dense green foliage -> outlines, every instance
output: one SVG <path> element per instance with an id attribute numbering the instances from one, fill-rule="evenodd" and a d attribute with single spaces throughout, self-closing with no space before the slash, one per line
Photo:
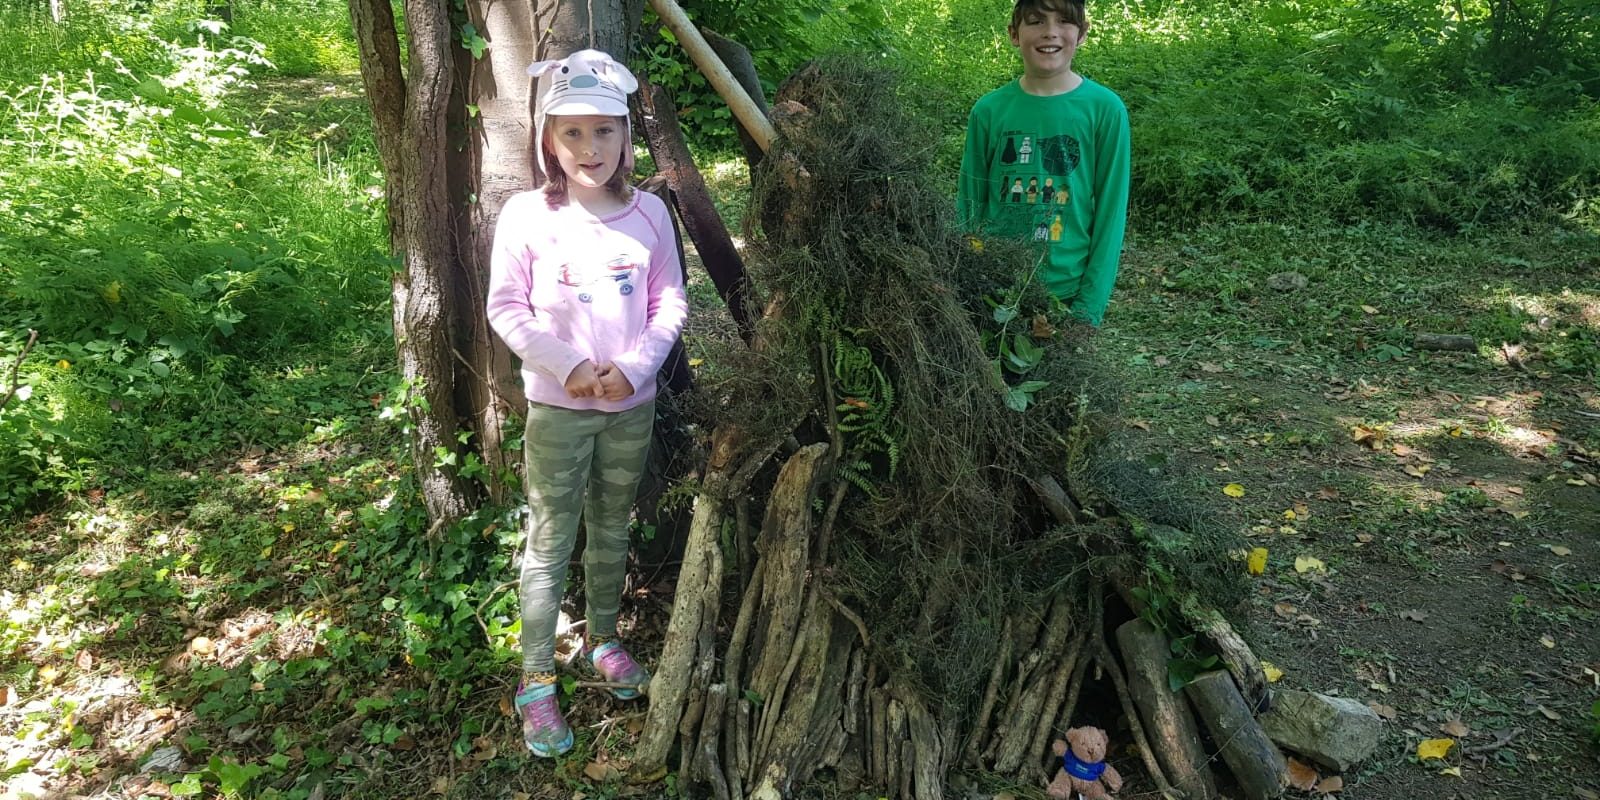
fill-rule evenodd
<path id="1" fill-rule="evenodd" d="M 40 2 L 0 3 L 0 398 L 16 366 L 18 393 L 0 412 L 0 685 L 15 692 L 0 780 L 20 780 L 36 767 L 80 789 L 127 764 L 113 721 L 178 708 L 185 726 L 157 744 L 182 747 L 184 764 L 150 772 L 176 795 L 417 796 L 444 773 L 460 777 L 452 796 L 496 796 L 558 782 L 606 797 L 578 773 L 626 729 L 581 723 L 578 754 L 555 773 L 528 765 L 511 718 L 498 711 L 516 661 L 511 559 L 519 536 L 514 513 L 495 509 L 431 532 L 411 481 L 394 378 L 381 180 L 341 0 L 238 0 L 231 29 L 208 19 L 204 0 L 72 0 L 65 24 L 50 23 Z M 1552 416 L 1449 421 L 1436 429 L 1414 424 L 1439 398 L 1440 376 L 1461 405 L 1538 377 L 1555 415 L 1563 389 L 1600 387 L 1600 331 L 1595 290 L 1600 77 L 1593 1 L 1565 2 L 1545 26 L 1548 2 L 1428 4 L 1409 0 L 1306 0 L 1248 5 L 1152 0 L 1094 6 L 1095 28 L 1078 66 L 1127 98 L 1136 126 L 1136 217 L 1117 306 L 1102 346 L 1139 390 L 1127 411 L 1144 432 L 1165 430 L 1175 444 L 1133 463 L 1132 479 L 1181 470 L 1196 483 L 1187 500 L 1237 479 L 1265 496 L 1287 468 L 1305 473 L 1287 501 L 1311 497 L 1351 463 L 1348 422 L 1406 430 L 1416 446 L 1502 444 L 1551 424 Z M 873 50 L 903 75 L 899 99 L 918 120 L 886 163 L 934 166 L 952 184 L 967 109 L 981 93 L 1015 76 L 1018 60 L 1003 39 L 1007 0 L 906 0 L 849 4 L 689 3 L 703 22 L 751 45 L 769 85 L 811 56 L 839 45 Z M 1316 511 L 1308 555 L 1359 528 L 1400 559 L 1421 558 L 1446 524 L 1481 510 L 1484 490 L 1454 486 L 1445 500 L 1410 503 L 1384 481 L 1393 454 L 1360 452 L 1375 461 L 1341 479 L 1359 518 Z M 942 440 L 925 427 L 914 442 L 888 426 L 920 403 L 851 356 L 852 340 L 885 326 L 869 315 L 831 326 L 840 388 L 871 399 L 844 414 L 866 486 Z M 982 363 L 1008 363 L 1001 402 L 1049 409 L 1064 378 L 1009 326 L 1029 317 L 1009 276 L 955 242 L 962 296 L 996 299 Z M 640 59 L 677 97 L 697 146 L 731 151 L 726 113 L 671 44 L 645 34 Z M 1593 506 L 1558 451 L 1511 451 L 1535 503 L 1569 492 L 1574 515 Z M 1543 542 L 1551 531 L 1589 529 L 1536 506 L 1475 523 L 1488 541 Z M 718 369 L 708 298 L 687 342 L 706 386 Z M 1414 332 L 1471 332 L 1483 351 L 1442 355 L 1413 349 Z M 887 219 L 937 220 L 943 190 L 921 188 Z M 838 547 L 917 548 L 913 534 L 896 541 L 853 540 Z M 874 599 L 901 614 L 925 598 L 905 593 Z M 1162 510 L 1119 495 L 1118 506 L 1159 521 Z M 1272 288 L 1286 270 L 1310 282 L 1298 292 Z M 1247 526 L 1284 508 L 1263 505 L 1231 521 Z M 1600 440 L 1575 423 L 1564 433 L 1596 452 Z M 1370 391 L 1371 408 L 1345 406 L 1350 386 Z M 879 252 L 885 264 L 918 263 L 915 252 Z M 849 599 L 901 585 L 890 573 Z M 970 689 L 977 661 L 949 665 Z M 791 277 L 830 290 L 821 271 Z M 976 659 L 989 640 L 949 657 Z M 896 641 L 913 658 L 915 630 Z M 29 328 L 41 339 L 20 361 Z M 1450 457 L 1465 476 L 1475 459 Z"/>
<path id="2" fill-rule="evenodd" d="M 1552 33 L 1535 41 L 1509 32 L 1497 40 L 1486 2 L 1445 6 L 1384 0 L 1239 4 L 1203 1 L 1141 4 L 1090 3 L 1092 30 L 1075 63 L 1080 72 L 1118 90 L 1129 106 L 1133 124 L 1135 224 L 1180 225 L 1226 217 L 1325 223 L 1377 218 L 1455 229 L 1534 215 L 1557 215 L 1596 222 L 1600 178 L 1600 2 L 1563 3 Z M 978 95 L 1016 76 L 1020 61 L 1005 40 L 1003 3 L 953 0 L 931 15 L 923 2 L 893 4 L 904 30 L 893 56 L 923 90 L 910 100 L 923 105 L 945 137 L 940 158 L 953 176 L 966 112 Z"/>
<path id="3" fill-rule="evenodd" d="M 325 420 L 348 408 L 295 410 L 276 384 L 297 350 L 343 341 L 353 350 L 386 352 L 387 265 L 378 172 L 364 108 L 352 98 L 343 123 L 322 121 L 309 130 L 302 98 L 285 103 L 253 83 L 273 69 L 263 55 L 274 47 L 240 36 L 186 4 L 159 4 L 139 14 L 84 3 L 59 27 L 32 13 L 9 12 L 1 22 L 21 46 L 0 56 L 0 232 L 0 362 L 13 364 L 31 328 L 41 337 L 19 374 L 19 397 L 0 416 L 0 510 L 15 510 L 41 492 L 72 491 L 104 484 L 107 468 L 190 457 L 230 445 L 301 435 L 306 418 Z M 295 34 L 284 17 L 278 31 L 284 38 Z"/>

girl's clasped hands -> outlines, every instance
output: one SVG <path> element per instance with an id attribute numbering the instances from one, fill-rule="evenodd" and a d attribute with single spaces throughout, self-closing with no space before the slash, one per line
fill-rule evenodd
<path id="1" fill-rule="evenodd" d="M 564 386 L 569 396 L 576 399 L 589 397 L 611 401 L 622 400 L 634 394 L 635 389 L 624 373 L 611 362 L 598 366 L 586 359 L 573 370 L 566 379 Z"/>

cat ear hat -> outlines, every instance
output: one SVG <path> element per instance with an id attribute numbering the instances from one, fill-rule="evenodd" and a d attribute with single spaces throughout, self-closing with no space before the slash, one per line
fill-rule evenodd
<path id="1" fill-rule="evenodd" d="M 594 115 L 620 117 L 624 120 L 624 141 L 622 167 L 625 171 L 632 171 L 634 161 L 627 95 L 638 89 L 637 79 L 627 68 L 602 51 L 588 49 L 575 52 L 564 59 L 540 61 L 530 65 L 526 71 L 537 80 L 534 112 L 535 140 L 542 153 L 545 123 L 549 115 Z"/>

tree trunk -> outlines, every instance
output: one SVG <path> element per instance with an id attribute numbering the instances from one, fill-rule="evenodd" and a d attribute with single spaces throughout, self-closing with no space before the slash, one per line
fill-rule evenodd
<path id="1" fill-rule="evenodd" d="M 406 400 L 412 431 L 412 454 L 430 519 L 435 528 L 460 518 L 477 506 L 482 491 L 459 470 L 473 454 L 487 467 L 486 484 L 493 500 L 505 502 L 502 479 L 519 457 L 504 450 L 502 434 L 510 417 L 525 408 L 510 355 L 489 329 L 483 310 L 493 226 L 507 196 L 536 184 L 531 145 L 531 95 L 525 67 L 537 58 L 560 57 L 579 47 L 597 46 L 625 59 L 626 44 L 642 13 L 642 0 L 595 0 L 585 3 L 540 0 L 536 8 L 472 0 L 468 16 L 489 45 L 481 60 L 460 46 L 446 4 L 406 1 L 407 58 L 404 72 L 391 3 L 386 0 L 349 0 L 378 146 L 385 170 L 391 248 L 402 263 L 393 280 L 394 322 L 398 357 L 410 395 Z M 474 435 L 464 444 L 463 429 Z"/>
<path id="2" fill-rule="evenodd" d="M 392 243 L 403 264 L 393 279 L 393 308 L 397 353 L 409 393 L 406 403 L 412 429 L 412 456 L 430 519 L 436 527 L 466 516 L 477 504 L 477 489 L 457 469 L 463 449 L 457 435 L 462 419 L 456 404 L 456 344 L 453 336 L 459 316 L 453 284 L 457 256 L 452 235 L 448 188 L 446 122 L 454 70 L 450 59 L 451 27 L 446 8 L 419 0 L 406 2 L 409 80 L 402 79 L 392 9 L 384 0 L 350 0 L 353 22 L 361 43 L 363 79 L 369 90 L 389 191 Z"/>

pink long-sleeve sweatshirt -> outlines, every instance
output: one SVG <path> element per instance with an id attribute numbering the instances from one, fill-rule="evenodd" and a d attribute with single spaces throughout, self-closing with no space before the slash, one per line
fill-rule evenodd
<path id="1" fill-rule="evenodd" d="M 492 327 L 521 360 L 526 397 L 531 401 L 575 409 L 622 411 L 643 404 L 656 396 L 658 371 L 682 329 L 687 316 L 687 304 L 672 224 L 665 204 L 649 192 L 635 191 L 624 209 L 598 218 L 574 202 L 551 210 L 541 190 L 515 194 L 502 209 L 495 231 L 486 311 Z M 563 385 L 572 371 L 587 358 L 598 366 L 612 361 L 635 388 L 634 394 L 619 401 L 569 397 Z"/>

